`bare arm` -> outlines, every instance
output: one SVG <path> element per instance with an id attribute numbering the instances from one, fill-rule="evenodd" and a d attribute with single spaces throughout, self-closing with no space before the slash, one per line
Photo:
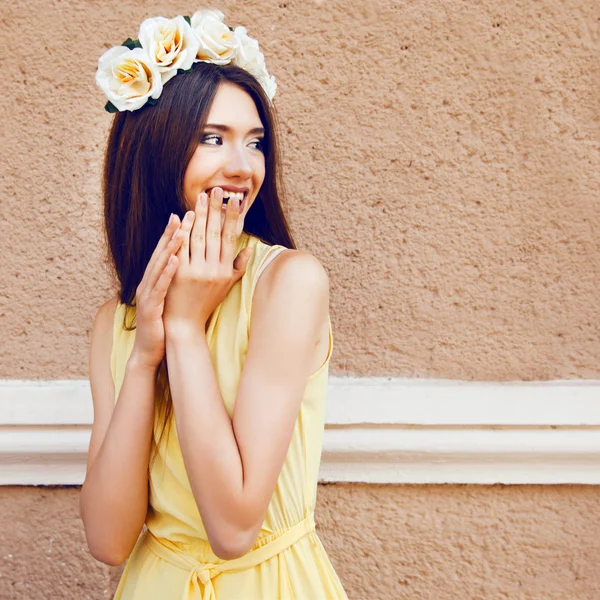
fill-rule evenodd
<path id="1" fill-rule="evenodd" d="M 133 349 L 127 363 L 118 401 L 115 408 L 115 390 L 110 369 L 114 314 L 118 298 L 111 299 L 99 309 L 93 327 L 90 351 L 90 381 L 94 407 L 94 419 L 88 457 L 87 473 L 80 497 L 80 510 L 90 551 L 96 559 L 111 565 L 119 565 L 130 555 L 145 521 L 148 503 L 148 469 L 154 418 L 154 401 L 157 369 L 163 359 L 165 350 L 163 317 L 164 299 L 178 263 L 176 253 L 182 242 L 179 218 L 175 215 L 170 219 L 152 255 L 136 292 L 136 336 Z"/>
<path id="2" fill-rule="evenodd" d="M 328 315 L 328 280 L 324 269 L 314 257 L 297 251 L 288 251 L 271 264 L 258 283 L 254 302 L 248 354 L 239 387 L 232 422 L 225 409 L 204 335 L 181 331 L 171 336 L 167 328 L 166 349 L 169 365 L 169 376 L 178 433 L 188 477 L 212 547 L 218 556 L 228 559 L 243 555 L 253 544 L 263 521 L 287 452 L 308 376 L 314 363 L 315 346 Z"/>
<path id="3" fill-rule="evenodd" d="M 115 406 L 115 391 L 110 370 L 110 357 L 112 345 L 113 318 L 116 300 L 111 299 L 99 309 L 93 328 L 90 351 L 90 381 L 94 406 L 94 421 L 88 457 L 87 473 L 80 497 L 80 510 L 90 551 L 97 560 L 112 565 L 121 564 L 131 552 L 143 527 L 148 506 L 148 466 L 154 414 L 155 369 L 137 363 L 134 353 L 129 359 L 118 401 Z"/>

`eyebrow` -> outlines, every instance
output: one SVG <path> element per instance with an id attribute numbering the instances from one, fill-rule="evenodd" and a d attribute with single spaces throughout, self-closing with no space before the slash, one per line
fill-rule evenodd
<path id="1" fill-rule="evenodd" d="M 229 126 L 221 124 L 206 124 L 205 127 L 207 130 L 208 128 L 227 133 L 231 132 L 233 130 Z M 259 128 L 254 128 L 248 131 L 248 135 L 257 135 L 261 134 L 264 135 L 265 131 L 263 127 L 257 127 Z"/>

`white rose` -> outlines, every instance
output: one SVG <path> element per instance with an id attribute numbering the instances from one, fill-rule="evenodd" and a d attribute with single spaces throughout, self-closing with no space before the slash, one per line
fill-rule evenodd
<path id="1" fill-rule="evenodd" d="M 163 86 L 160 73 L 154 63 L 142 48 L 136 48 L 132 50 L 123 46 L 118 46 L 110 49 L 101 56 L 98 62 L 98 70 L 96 74 L 96 83 L 105 94 L 110 102 L 120 111 L 133 111 L 144 105 L 150 97 L 155 99 L 159 97 L 162 92 Z"/>
<path id="2" fill-rule="evenodd" d="M 235 53 L 236 46 L 233 32 L 229 28 L 223 21 L 224 15 L 220 11 L 213 9 L 207 10 L 199 10 L 191 17 L 191 26 L 199 41 L 199 47 L 197 53 L 197 60 L 205 62 L 209 62 L 220 65 L 228 64 L 232 59 Z"/>
<path id="3" fill-rule="evenodd" d="M 269 75 L 266 66 L 264 56 L 260 50 L 257 40 L 248 36 L 247 31 L 245 27 L 236 27 L 234 34 L 236 41 L 236 55 L 233 62 L 238 66 L 253 75 L 259 82 L 265 91 L 270 100 L 272 100 L 276 91 L 275 77 Z"/>
<path id="4" fill-rule="evenodd" d="M 252 73 L 261 71 L 265 66 L 264 55 L 260 52 L 257 40 L 248 36 L 247 31 L 245 27 L 237 26 L 234 32 L 236 46 L 236 54 L 234 63 L 243 69 Z"/>
<path id="5" fill-rule="evenodd" d="M 265 91 L 268 98 L 272 101 L 276 93 L 277 87 L 276 81 L 274 76 L 270 76 L 265 72 L 265 76 L 258 78 L 258 80 Z"/>
<path id="6" fill-rule="evenodd" d="M 183 16 L 178 16 L 172 19 L 160 17 L 146 19 L 141 25 L 138 38 L 142 46 L 157 66 L 164 84 L 177 74 L 177 69 L 188 70 L 194 62 L 199 45 L 199 41 Z"/>

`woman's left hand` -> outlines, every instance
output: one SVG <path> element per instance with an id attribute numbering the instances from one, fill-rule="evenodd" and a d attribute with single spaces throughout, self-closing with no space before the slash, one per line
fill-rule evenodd
<path id="1" fill-rule="evenodd" d="M 205 334 L 206 324 L 211 314 L 224 299 L 235 283 L 244 275 L 252 250 L 246 247 L 236 258 L 234 255 L 238 238 L 243 228 L 243 218 L 239 212 L 239 203 L 237 199 L 229 200 L 222 229 L 221 222 L 223 192 L 221 188 L 213 188 L 209 199 L 205 192 L 198 196 L 195 211 L 188 211 L 183 219 L 181 227 L 184 237 L 181 247 L 177 253 L 179 265 L 167 292 L 163 316 L 166 335 L 184 332 L 192 335 Z"/>

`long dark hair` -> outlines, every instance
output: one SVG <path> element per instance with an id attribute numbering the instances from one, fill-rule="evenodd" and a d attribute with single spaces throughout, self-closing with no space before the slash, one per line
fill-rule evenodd
<path id="1" fill-rule="evenodd" d="M 293 249 L 295 245 L 281 203 L 280 163 L 275 114 L 261 86 L 251 74 L 233 65 L 220 66 L 198 61 L 191 71 L 176 76 L 166 84 L 156 105 L 132 111 L 116 112 L 110 132 L 105 157 L 103 184 L 105 226 L 110 260 L 118 280 L 120 301 L 131 306 L 134 302 L 136 289 L 171 213 L 177 213 L 181 219 L 187 210 L 183 190 L 184 173 L 196 149 L 199 132 L 203 129 L 219 85 L 224 82 L 230 82 L 245 90 L 253 99 L 264 127 L 265 179 L 255 200 L 245 219 L 244 230 L 270 244 L 279 244 Z"/>
<path id="2" fill-rule="evenodd" d="M 265 178 L 260 190 L 245 219 L 244 231 L 271 245 L 277 244 L 290 248 L 296 247 L 281 205 L 282 187 L 276 115 L 261 86 L 251 74 L 233 65 L 220 66 L 198 61 L 189 72 L 179 74 L 166 84 L 157 103 L 137 110 L 116 113 L 110 130 L 105 157 L 103 180 L 104 220 L 109 263 L 117 280 L 119 300 L 126 306 L 123 328 L 130 330 L 135 328 L 134 304 L 137 287 L 171 213 L 178 214 L 181 219 L 187 210 L 183 189 L 184 173 L 196 149 L 200 133 L 203 129 L 219 86 L 227 82 L 237 85 L 252 97 L 264 127 Z M 165 360 L 156 375 L 164 390 L 162 406 L 166 410 L 161 418 L 163 431 L 172 413 Z"/>

